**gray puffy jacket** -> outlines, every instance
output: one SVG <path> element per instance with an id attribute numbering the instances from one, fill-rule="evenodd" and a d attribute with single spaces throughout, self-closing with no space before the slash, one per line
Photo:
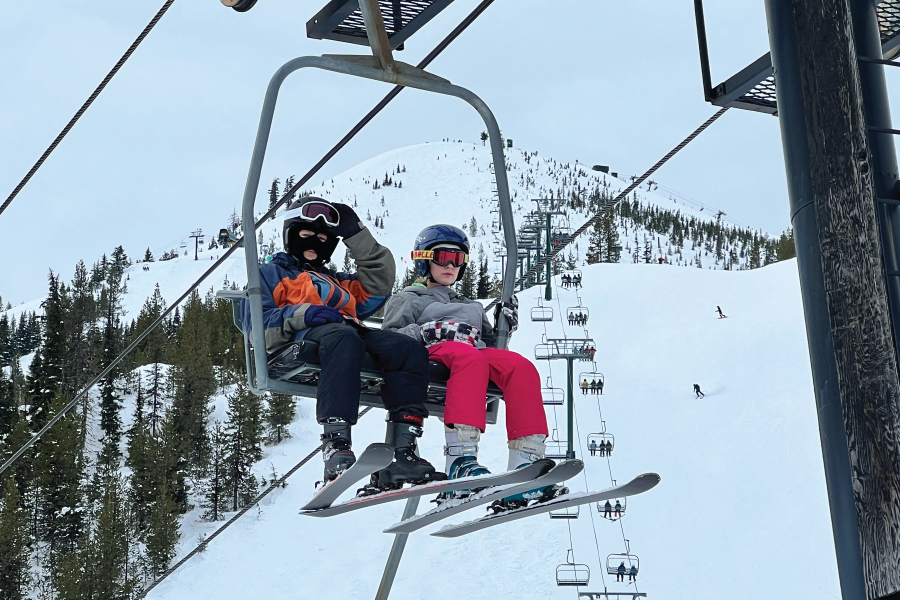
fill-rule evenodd
<path id="1" fill-rule="evenodd" d="M 458 323 L 465 323 L 479 329 L 482 341 L 478 347 L 495 346 L 495 334 L 481 303 L 461 296 L 448 287 L 442 286 L 428 288 L 422 284 L 412 284 L 390 298 L 386 304 L 382 329 L 397 331 L 423 342 L 419 326 L 428 322 L 452 320 Z"/>

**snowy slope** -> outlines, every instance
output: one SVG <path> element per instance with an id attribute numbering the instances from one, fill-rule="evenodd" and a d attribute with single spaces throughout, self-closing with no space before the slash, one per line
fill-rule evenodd
<path id="1" fill-rule="evenodd" d="M 452 541 L 428 537 L 437 525 L 411 536 L 391 597 L 399 600 L 479 598 L 516 599 L 571 597 L 575 590 L 555 587 L 554 568 L 565 560 L 571 537 L 576 561 L 589 564 L 593 578 L 583 591 L 604 589 L 598 555 L 623 552 L 624 537 L 642 561 L 638 589 L 653 597 L 696 600 L 839 596 L 795 262 L 791 261 L 748 272 L 727 272 L 648 265 L 597 265 L 584 268 L 585 287 L 580 296 L 591 312 L 590 333 L 598 343 L 597 364 L 606 377 L 605 394 L 598 400 L 607 429 L 617 437 L 612 458 L 587 457 L 586 477 L 593 490 L 650 470 L 662 474 L 659 487 L 630 501 L 626 518 L 614 524 L 594 516 L 597 545 L 587 511 L 575 521 L 551 521 L 545 514 Z M 399 502 L 325 520 L 299 516 L 296 509 L 310 496 L 322 469 L 318 457 L 291 478 L 288 487 L 273 494 L 148 596 L 173 600 L 268 598 L 372 598 L 392 539 L 379 531 L 399 518 L 403 507 Z M 303 398 L 292 441 L 272 449 L 258 466 L 259 474 L 283 473 L 318 444 L 312 401 Z M 539 293 L 536 288 L 519 294 L 524 322 L 511 347 L 530 357 L 546 329 L 526 318 Z M 601 427 L 597 396 L 576 398 L 580 456 L 588 433 Z M 502 420 L 483 439 L 482 460 L 497 470 L 505 465 L 506 448 Z M 382 411 L 375 411 L 361 420 L 353 435 L 358 445 L 383 439 Z M 429 420 L 422 448 L 424 456 L 440 462 L 443 438 L 439 421 Z M 576 292 L 557 290 L 556 317 L 545 331 L 552 338 L 564 334 L 558 314 L 576 303 Z M 188 518 L 183 529 L 182 554 L 194 545 L 198 535 L 218 526 Z M 549 426 L 564 429 L 564 412 L 548 410 Z M 552 364 L 553 385 L 564 387 L 564 364 Z M 634 589 L 607 575 L 604 582 L 611 592 Z M 708 395 L 702 400 L 693 399 L 692 383 L 699 383 Z M 714 311 L 719 304 L 730 318 L 719 321 Z M 569 483 L 574 490 L 585 489 L 584 477 Z M 544 362 L 538 366 L 545 376 L 552 372 Z M 583 332 L 565 326 L 570 338 Z"/>
<path id="2" fill-rule="evenodd" d="M 474 259 L 480 245 L 490 258 L 492 253 L 491 208 L 495 205 L 490 167 L 490 149 L 480 143 L 438 142 L 399 148 L 368 160 L 308 190 L 329 200 L 356 203 L 356 211 L 381 243 L 392 249 L 398 265 L 398 278 L 404 275 L 414 237 L 427 224 L 440 221 L 463 227 L 476 218 L 478 235 L 471 237 Z M 508 174 L 517 222 L 534 207 L 531 198 L 546 197 L 566 198 L 575 189 L 589 189 L 605 184 L 612 193 L 625 189 L 627 182 L 589 169 L 586 165 L 560 163 L 551 158 L 520 149 L 507 149 Z M 126 271 L 128 292 L 123 302 L 126 318 L 134 318 L 158 282 L 168 304 L 178 298 L 196 278 L 200 276 L 223 251 L 201 248 L 198 261 L 194 260 L 193 243 L 186 224 L 185 237 L 150 249 L 157 259 L 165 252 L 176 250 L 180 256 L 174 260 L 150 263 L 150 271 L 143 271 L 141 262 Z M 688 199 L 646 191 L 645 186 L 638 195 L 642 201 L 704 220 L 713 220 L 713 211 Z M 225 280 L 244 285 L 243 251 L 239 250 L 201 286 L 200 291 L 221 288 Z M 281 249 L 281 219 L 277 217 L 262 226 L 263 241 L 273 252 Z M 233 207 L 225 207 L 217 221 L 206 224 L 207 241 L 227 224 L 227 216 Z M 12 308 L 7 313 L 12 319 L 24 311 L 41 311 L 39 299 Z M 260 217 L 268 204 L 266 192 L 272 181 L 263 181 L 256 207 Z M 575 229 L 588 219 L 588 214 L 569 211 L 568 224 Z M 572 248 L 580 265 L 583 261 L 587 247 L 586 234 Z M 142 259 L 145 249 L 125 246 L 125 250 L 133 260 Z M 382 182 L 386 174 L 400 187 L 389 186 L 373 189 L 375 181 Z M 620 234 L 623 245 L 632 244 L 635 232 L 632 227 L 626 236 L 624 228 Z M 341 244 L 332 259 L 338 265 L 343 264 L 344 250 Z M 374 228 L 375 216 L 384 219 L 384 228 Z M 684 254 L 686 263 L 694 253 L 686 250 Z M 622 262 L 631 262 L 626 249 Z M 559 219 L 556 224 L 565 225 L 567 220 Z M 499 272 L 500 262 L 491 264 Z M 704 265 L 713 266 L 712 262 L 704 259 Z M 663 249 L 667 241 L 661 236 Z"/>

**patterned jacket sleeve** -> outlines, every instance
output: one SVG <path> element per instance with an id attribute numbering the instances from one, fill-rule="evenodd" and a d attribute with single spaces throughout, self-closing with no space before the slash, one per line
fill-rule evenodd
<path id="1" fill-rule="evenodd" d="M 274 297 L 275 288 L 280 284 L 282 276 L 288 276 L 277 265 L 267 264 L 260 267 L 261 291 L 266 348 L 267 353 L 271 354 L 290 343 L 298 332 L 306 328 L 305 321 L 305 312 L 310 307 L 309 303 L 290 305 L 279 308 Z M 245 331 L 249 331 L 251 327 L 249 305 L 248 301 L 244 300 L 242 304 L 242 319 Z"/>

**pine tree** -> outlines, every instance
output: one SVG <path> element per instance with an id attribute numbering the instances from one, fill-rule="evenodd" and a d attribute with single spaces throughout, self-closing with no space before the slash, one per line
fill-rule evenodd
<path id="1" fill-rule="evenodd" d="M 10 477 L 5 480 L 3 497 L 0 503 L 0 600 L 23 600 L 28 597 L 28 585 L 30 581 L 29 556 L 29 540 L 26 516 L 20 505 L 20 497 L 14 479 Z"/>
<path id="2" fill-rule="evenodd" d="M 164 484 L 159 488 L 159 492 L 151 510 L 149 531 L 146 540 L 146 552 L 151 572 L 154 577 L 158 577 L 166 571 L 171 561 L 174 557 L 179 535 L 178 505 L 171 496 L 168 487 Z"/>
<path id="3" fill-rule="evenodd" d="M 270 443 L 279 444 L 285 439 L 291 437 L 289 430 L 289 426 L 295 415 L 295 406 L 294 397 L 290 395 L 278 394 L 268 394 L 268 407 L 265 413 L 265 418 L 268 430 L 268 434 L 267 439 Z"/>
<path id="4" fill-rule="evenodd" d="M 123 600 L 129 597 L 131 587 L 126 576 L 126 566 L 130 543 L 126 518 L 128 510 L 119 478 L 115 475 L 106 482 L 95 523 L 95 529 L 91 535 L 86 556 L 85 597 L 114 600 Z"/>
<path id="5" fill-rule="evenodd" d="M 270 210 L 276 205 L 280 198 L 279 185 L 280 181 L 277 177 L 272 181 L 272 185 L 268 191 L 269 198 L 268 209 Z M 272 218 L 274 220 L 274 214 Z"/>
<path id="6" fill-rule="evenodd" d="M 216 420 L 213 425 L 210 437 L 211 441 L 211 450 L 207 473 L 202 482 L 200 488 L 201 501 L 200 506 L 203 510 L 202 518 L 208 521 L 217 521 L 221 519 L 224 512 L 228 511 L 228 466 L 227 462 L 228 436 L 220 421 Z"/>
<path id="7" fill-rule="evenodd" d="M 341 271 L 342 272 L 350 274 L 355 274 L 357 270 L 356 264 L 349 251 L 345 251 L 343 265 Z"/>
<path id="8" fill-rule="evenodd" d="M 76 414 L 68 413 L 45 433 L 35 454 L 34 465 L 41 492 L 39 511 L 39 539 L 48 543 L 54 556 L 74 550 L 84 530 L 82 489 L 84 461 L 80 420 Z M 54 415 L 66 405 L 66 397 L 58 390 L 52 405 Z"/>
<path id="9" fill-rule="evenodd" d="M 490 298 L 492 290 L 491 280 L 489 270 L 489 264 L 487 259 L 484 255 L 483 251 L 479 251 L 479 270 L 476 289 L 476 298 L 481 299 Z"/>
<path id="10" fill-rule="evenodd" d="M 228 420 L 226 424 L 228 451 L 226 459 L 228 466 L 228 481 L 232 499 L 232 510 L 237 510 L 248 503 L 256 494 L 256 479 L 252 472 L 252 465 L 262 457 L 261 445 L 263 436 L 262 404 L 259 397 L 251 393 L 245 382 L 241 379 L 238 383 L 234 393 L 228 397 Z"/>
<path id="11" fill-rule="evenodd" d="M 147 263 L 154 262 L 154 258 L 152 253 L 148 247 L 145 252 L 145 255 L 143 259 L 143 262 Z"/>
<path id="12" fill-rule="evenodd" d="M 466 298 L 472 299 L 476 297 L 476 279 L 475 270 L 470 263 L 465 270 L 462 276 L 456 284 L 457 290 L 460 295 Z"/>
<path id="13" fill-rule="evenodd" d="M 177 337 L 177 347 L 173 353 L 172 375 L 175 391 L 172 408 L 174 424 L 181 440 L 181 454 L 187 463 L 200 470 L 204 468 L 208 455 L 209 445 L 207 423 L 210 412 L 209 402 L 216 389 L 215 375 L 210 355 L 210 336 L 205 307 L 196 290 L 191 295 L 185 307 L 183 323 Z"/>
<path id="14" fill-rule="evenodd" d="M 603 245 L 602 230 L 603 224 L 602 219 L 595 222 L 591 229 L 591 232 L 589 238 L 589 245 L 587 250 L 586 259 L 587 264 L 596 264 L 602 262 L 602 253 Z"/>
<path id="15" fill-rule="evenodd" d="M 12 381 L 6 378 L 4 369 L 0 368 L 0 447 L 4 444 L 16 425 L 19 419 L 18 408 L 15 395 L 15 387 Z"/>
<path id="16" fill-rule="evenodd" d="M 614 215 L 608 213 L 602 221 L 601 235 L 602 235 L 604 250 L 603 262 L 608 263 L 619 263 L 621 256 L 621 248 L 619 238 L 618 228 L 616 227 Z"/>

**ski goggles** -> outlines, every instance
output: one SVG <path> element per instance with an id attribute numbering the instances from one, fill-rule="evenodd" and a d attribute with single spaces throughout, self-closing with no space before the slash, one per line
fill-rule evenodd
<path id="1" fill-rule="evenodd" d="M 298 208 L 292 209 L 285 214 L 285 219 L 297 218 L 311 222 L 321 218 L 327 226 L 335 227 L 339 225 L 340 219 L 339 212 L 331 205 L 324 202 L 312 200 L 304 204 Z"/>
<path id="2" fill-rule="evenodd" d="M 434 250 L 419 250 L 411 252 L 413 260 L 429 260 L 440 266 L 445 266 L 452 265 L 456 267 L 461 267 L 470 261 L 468 254 L 461 250 L 440 249 Z"/>

